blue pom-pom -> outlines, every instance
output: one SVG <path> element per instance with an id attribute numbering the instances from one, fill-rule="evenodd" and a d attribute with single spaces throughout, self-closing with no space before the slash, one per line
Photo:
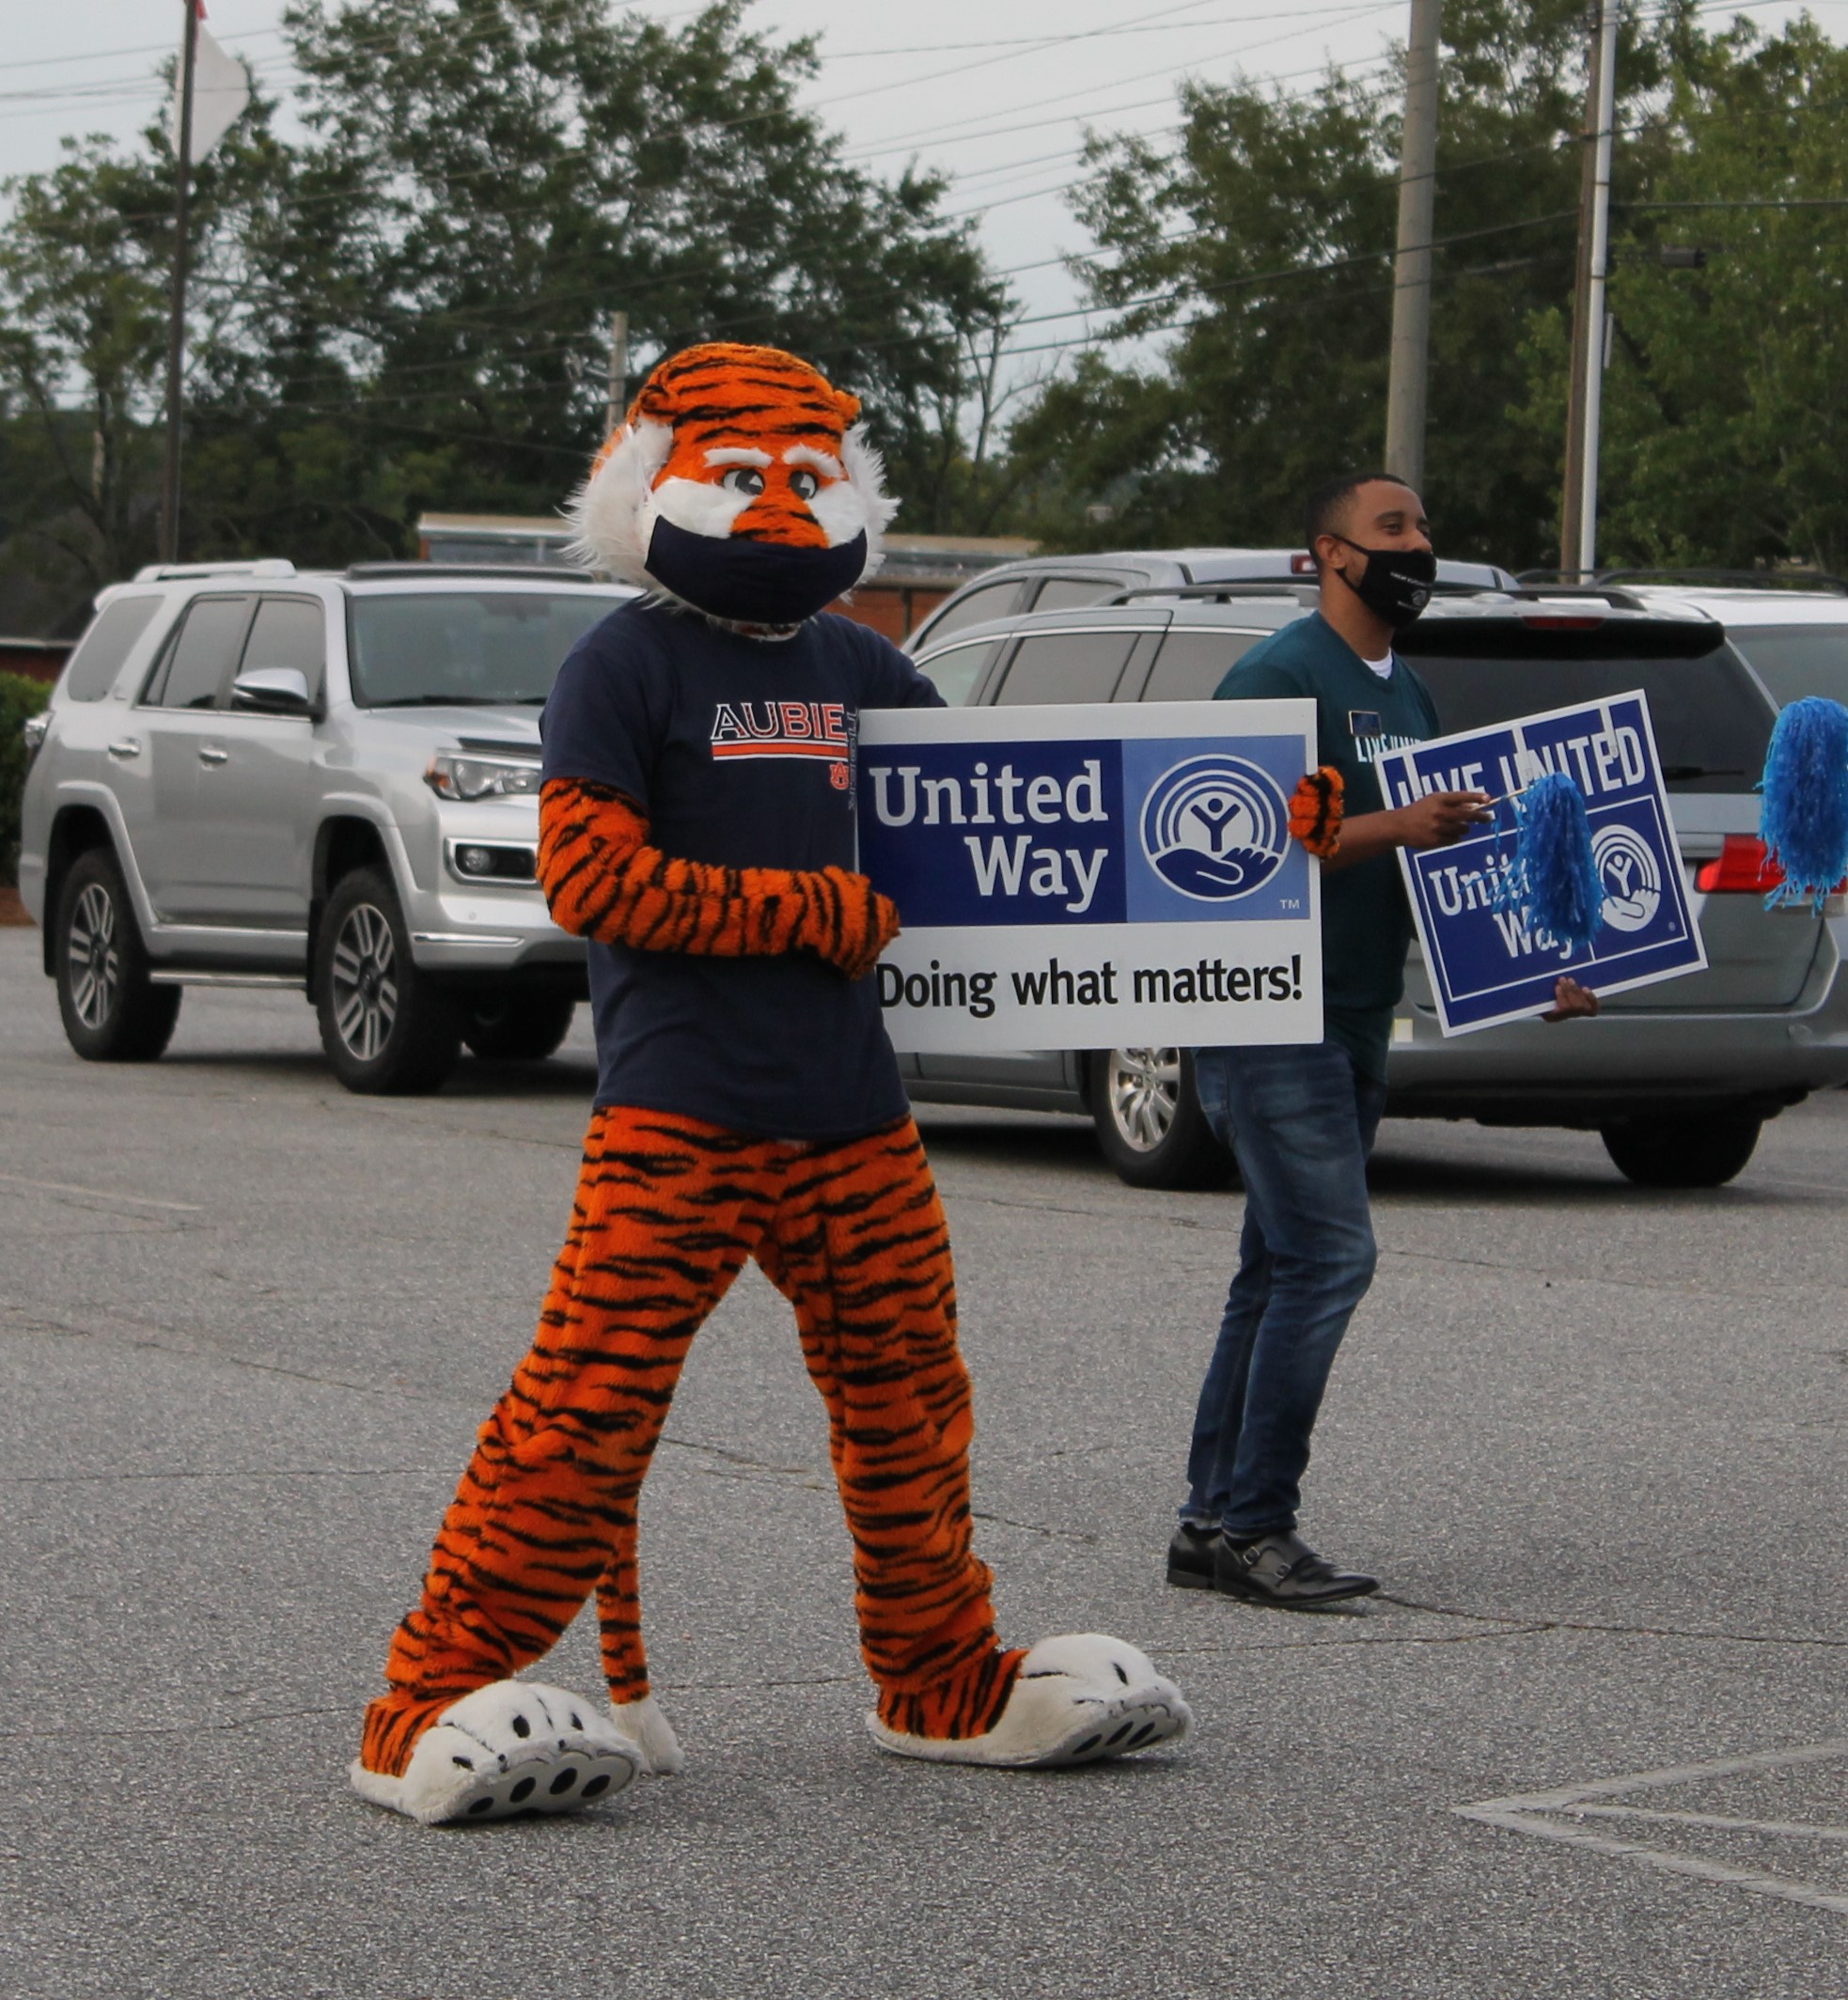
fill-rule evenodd
<path id="1" fill-rule="evenodd" d="M 1848 873 L 1848 709 L 1825 697 L 1804 697 L 1782 709 L 1772 735 L 1762 782 L 1761 836 L 1771 858 L 1782 868 L 1786 880 L 1767 898 L 1767 906 L 1809 898 L 1818 907 Z"/>
<path id="2" fill-rule="evenodd" d="M 1543 933 L 1569 951 L 1589 946 L 1601 925 L 1605 890 L 1593 852 L 1584 796 L 1576 783 L 1564 773 L 1545 773 L 1512 799 L 1517 841 L 1511 864 L 1505 868 L 1496 900 L 1496 908 L 1517 911 L 1531 932 Z"/>

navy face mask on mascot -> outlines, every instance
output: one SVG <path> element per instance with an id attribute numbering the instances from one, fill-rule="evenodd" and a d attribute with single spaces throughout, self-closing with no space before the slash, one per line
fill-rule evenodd
<path id="1" fill-rule="evenodd" d="M 879 1747 L 902 1758 L 1040 1768 L 1130 1755 L 1182 1737 L 1190 1720 L 1181 1694 L 1134 1646 L 1097 1633 L 1002 1647 L 973 1532 L 970 1383 L 959 1352 L 948 1230 L 885 1030 L 872 967 L 900 927 L 897 908 L 856 870 L 850 756 L 863 709 L 943 706 L 933 684 L 875 631 L 820 612 L 877 565 L 889 504 L 854 398 L 788 353 L 729 345 L 690 349 L 655 368 L 572 506 L 582 554 L 655 594 L 619 604 L 564 661 L 545 708 L 537 873 L 556 922 L 587 940 L 600 1073 L 571 1227 L 530 1352 L 486 1424 L 435 1541 L 422 1598 L 398 1628 L 351 1777 L 364 1798 L 429 1823 L 571 1810 L 681 1767 L 680 1746 L 650 1692 L 639 1599 L 636 1525 L 641 1491 L 692 1338 L 750 1258 L 793 1305 L 804 1358 L 827 1409 L 828 1449 L 850 1529 L 862 1654 L 878 1697 L 867 1722 Z M 595 1593 L 609 1704 L 514 1677 L 540 1658 Z"/>

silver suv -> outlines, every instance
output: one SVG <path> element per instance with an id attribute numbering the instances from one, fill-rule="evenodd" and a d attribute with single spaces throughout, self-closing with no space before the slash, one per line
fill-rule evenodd
<path id="1" fill-rule="evenodd" d="M 540 707 L 571 645 L 634 591 L 556 570 L 364 564 L 342 574 L 299 573 L 286 561 L 149 569 L 100 595 L 96 616 L 27 740 L 34 752 L 23 793 L 20 891 L 44 933 L 44 957 L 72 1048 L 90 1060 L 149 1060 L 167 1046 L 186 985 L 267 986 L 305 991 L 317 1008 L 322 1043 L 341 1082 L 360 1092 L 436 1088 L 466 1045 L 483 1058 L 538 1058 L 556 1049 L 586 990 L 585 945 L 553 926 L 536 879 Z"/>
<path id="2" fill-rule="evenodd" d="M 1496 590 L 1440 597 L 1400 644 L 1432 689 L 1444 727 L 1456 731 L 1640 687 L 1647 691 L 1694 905 L 1711 959 L 1706 971 L 1607 998 L 1599 1019 L 1559 1029 L 1524 1022 L 1446 1039 L 1438 1028 L 1424 968 L 1415 950 L 1389 1054 L 1389 1115 L 1599 1130 L 1614 1163 L 1635 1182 L 1659 1186 L 1719 1185 L 1745 1167 L 1764 1119 L 1814 1090 L 1848 1082 L 1848 978 L 1841 974 L 1842 926 L 1804 909 L 1769 911 L 1755 795 L 1776 706 L 1713 617 L 1643 607 L 1621 592 L 1558 595 Z M 1203 699 L 1249 647 L 1314 606 L 1313 588 L 1230 583 L 1129 588 L 1089 608 L 965 626 L 915 648 L 918 664 L 952 701 L 980 703 Z M 1105 1154 L 1126 1180 L 1143 1186 L 1198 1185 L 1230 1170 L 1194 1099 L 1189 1053 L 1172 1048 L 905 1058 L 915 1100 L 1088 1112 Z"/>
<path id="3" fill-rule="evenodd" d="M 1113 602 L 1135 592 L 1217 585 L 1314 586 L 1316 572 L 1312 557 L 1304 550 L 1206 547 L 1166 551 L 1120 551 L 1075 555 L 1026 557 L 981 572 L 936 605 L 905 643 L 914 655 L 938 645 L 957 632 L 976 624 L 1031 612 L 1045 614 Z M 1436 583 L 1444 590 L 1519 587 L 1514 577 L 1496 566 L 1440 560 Z"/>

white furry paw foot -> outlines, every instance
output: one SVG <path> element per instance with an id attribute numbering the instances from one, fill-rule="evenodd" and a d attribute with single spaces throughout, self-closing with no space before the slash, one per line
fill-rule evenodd
<path id="1" fill-rule="evenodd" d="M 368 1801 L 429 1824 L 493 1820 L 528 1812 L 562 1813 L 599 1803 L 626 1789 L 648 1767 L 640 1749 L 614 1726 L 605 1711 L 565 1691 L 538 1683 L 506 1680 L 478 1689 L 446 1710 L 416 1742 L 403 1775 L 395 1778 L 368 1771 L 356 1761 L 349 1768 L 353 1789 Z"/>
<path id="2" fill-rule="evenodd" d="M 617 1730 L 642 1755 L 647 1774 L 656 1777 L 678 1775 L 684 1767 L 684 1757 L 673 1729 L 651 1695 L 624 1704 L 610 1703 L 609 1715 Z"/>
<path id="3" fill-rule="evenodd" d="M 876 1743 L 888 1753 L 931 1760 L 1013 1768 L 1054 1768 L 1129 1755 L 1182 1738 L 1191 1725 L 1191 1712 L 1178 1688 L 1159 1674 L 1146 1655 L 1119 1639 L 1095 1633 L 1064 1635 L 1041 1641 L 1026 1654 L 1007 1704 L 994 1727 L 981 1736 L 960 1740 L 931 1740 L 890 1729 L 872 1712 L 867 1719 Z"/>

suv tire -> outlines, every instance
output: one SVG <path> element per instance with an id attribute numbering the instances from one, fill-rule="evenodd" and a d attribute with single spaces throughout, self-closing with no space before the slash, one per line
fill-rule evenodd
<path id="1" fill-rule="evenodd" d="M 1214 1136 L 1198 1102 L 1191 1050 L 1136 1048 L 1094 1052 L 1089 1058 L 1089 1102 L 1100 1148 L 1120 1178 L 1131 1187 L 1171 1190 L 1193 1189 L 1224 1184 L 1236 1177 L 1233 1156 Z"/>
<path id="2" fill-rule="evenodd" d="M 538 1061 L 552 1056 L 569 1033 L 577 1002 L 571 994 L 512 992 L 476 1000 L 464 1008 L 462 1034 L 463 1041 L 478 1058 L 490 1061 Z"/>
<path id="3" fill-rule="evenodd" d="M 1709 1188 L 1723 1185 L 1737 1176 L 1751 1158 L 1762 1130 L 1762 1118 L 1746 1111 L 1723 1111 L 1703 1115 L 1682 1115 L 1627 1120 L 1604 1127 L 1601 1133 L 1608 1156 L 1625 1177 L 1639 1186 L 1668 1189 Z"/>
<path id="4" fill-rule="evenodd" d="M 337 1076 L 348 1089 L 360 1094 L 413 1094 L 437 1090 L 451 1073 L 460 1056 L 461 1017 L 452 997 L 415 965 L 399 900 L 387 875 L 368 867 L 339 878 L 319 925 L 311 984 L 322 1045 Z"/>
<path id="5" fill-rule="evenodd" d="M 100 847 L 82 853 L 70 867 L 59 893 L 53 945 L 58 1002 L 65 1032 L 73 1051 L 88 1061 L 153 1061 L 164 1053 L 173 1034 L 180 1010 L 181 988 L 151 983 L 149 961 L 121 872 L 110 849 Z"/>

